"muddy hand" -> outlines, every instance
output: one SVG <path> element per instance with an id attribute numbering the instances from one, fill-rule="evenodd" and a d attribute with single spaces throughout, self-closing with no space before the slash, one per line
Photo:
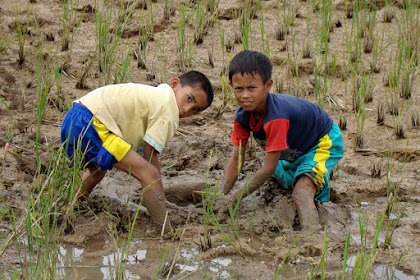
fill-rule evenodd
<path id="1" fill-rule="evenodd" d="M 187 222 L 188 218 L 190 215 L 191 209 L 188 207 L 182 207 L 168 201 L 166 203 L 166 208 L 172 224 L 174 226 L 181 225 Z"/>
<path id="2" fill-rule="evenodd" d="M 223 196 L 216 199 L 215 204 L 213 207 L 214 212 L 216 215 L 217 220 L 222 223 L 223 222 L 225 222 L 228 217 L 229 211 L 229 207 L 232 203 L 232 200 L 230 196 Z"/>

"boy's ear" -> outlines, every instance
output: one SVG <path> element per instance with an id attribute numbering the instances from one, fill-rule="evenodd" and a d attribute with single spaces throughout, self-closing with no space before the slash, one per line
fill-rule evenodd
<path id="1" fill-rule="evenodd" d="M 233 88 L 233 86 L 231 81 L 229 81 L 229 85 Z"/>
<path id="2" fill-rule="evenodd" d="M 266 92 L 270 92 L 271 89 L 273 84 L 273 79 L 268 80 L 265 84 L 265 90 Z"/>
<path id="3" fill-rule="evenodd" d="M 170 83 L 171 84 L 169 84 L 172 89 L 173 89 L 180 84 L 180 80 L 177 76 L 176 78 L 173 78 Z"/>

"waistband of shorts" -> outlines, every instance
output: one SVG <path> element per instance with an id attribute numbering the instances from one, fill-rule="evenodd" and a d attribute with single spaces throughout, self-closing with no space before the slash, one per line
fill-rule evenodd
<path id="1" fill-rule="evenodd" d="M 73 103 L 73 105 L 72 109 L 74 113 L 81 113 L 85 115 L 87 115 L 91 117 L 93 116 L 92 112 L 85 106 L 83 104 L 77 103 Z"/>

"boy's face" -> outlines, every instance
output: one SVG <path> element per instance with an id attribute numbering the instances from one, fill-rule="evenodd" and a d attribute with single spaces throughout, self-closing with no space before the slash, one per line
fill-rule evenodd
<path id="1" fill-rule="evenodd" d="M 179 117 L 182 118 L 188 117 L 201 111 L 208 107 L 207 95 L 205 91 L 199 87 L 183 86 L 178 78 L 174 78 L 170 84 L 171 88 L 174 90 L 175 96 L 179 111 Z"/>
<path id="2" fill-rule="evenodd" d="M 257 73 L 251 74 L 245 72 L 243 76 L 240 72 L 232 76 L 232 80 L 230 83 L 233 89 L 234 94 L 239 104 L 246 111 L 253 111 L 257 113 L 264 113 L 266 105 L 268 93 L 270 90 L 273 83 L 272 79 L 268 80 L 264 85 L 261 75 Z"/>

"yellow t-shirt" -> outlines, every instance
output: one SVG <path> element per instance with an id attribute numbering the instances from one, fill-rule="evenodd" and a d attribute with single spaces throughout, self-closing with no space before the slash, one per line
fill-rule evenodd
<path id="1" fill-rule="evenodd" d="M 133 150 L 139 151 L 146 142 L 157 150 L 160 154 L 169 140 L 175 133 L 179 124 L 179 112 L 173 90 L 168 84 L 162 84 L 156 87 L 139 84 L 130 83 L 124 84 L 109 85 L 96 89 L 74 102 L 85 105 L 105 127 L 128 142 L 133 145 Z"/>

